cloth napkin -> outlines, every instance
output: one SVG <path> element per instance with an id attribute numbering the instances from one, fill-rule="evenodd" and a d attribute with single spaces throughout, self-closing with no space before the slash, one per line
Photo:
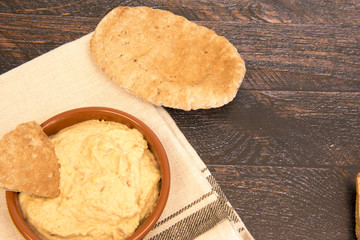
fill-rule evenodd
<path id="1" fill-rule="evenodd" d="M 228 201 L 208 169 L 176 125 L 172 118 L 163 108 L 152 105 L 126 92 L 120 87 L 115 84 L 95 65 L 90 52 L 89 43 L 92 33 L 74 41 L 61 46 L 0 76 L 0 137 L 21 123 L 33 120 L 41 123 L 52 116 L 67 110 L 81 107 L 96 106 L 112 107 L 129 113 L 140 119 L 153 130 L 163 144 L 169 158 L 171 174 L 171 189 L 166 207 L 158 222 L 145 238 L 153 240 L 160 239 L 195 239 L 199 240 L 208 239 L 229 239 L 234 240 L 239 239 L 246 240 L 253 239 L 243 223 Z M 23 239 L 12 223 L 7 210 L 4 191 L 0 193 L 0 239 L 13 240 Z"/>

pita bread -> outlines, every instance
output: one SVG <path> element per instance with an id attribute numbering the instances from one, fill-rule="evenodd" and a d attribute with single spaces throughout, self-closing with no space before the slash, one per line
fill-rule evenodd
<path id="1" fill-rule="evenodd" d="M 59 195 L 59 183 L 60 177 L 58 160 L 55 154 L 55 150 L 50 139 L 48 137 L 42 130 L 41 126 L 33 121 L 18 125 L 14 130 L 4 135 L 4 136 L 0 141 L 0 187 L 13 191 L 19 191 L 34 195 L 45 197 L 55 197 Z"/>
<path id="2" fill-rule="evenodd" d="M 356 200 L 355 217 L 355 224 L 356 222 L 355 230 L 357 239 L 360 239 L 360 173 L 357 174 L 356 183 Z"/>
<path id="3" fill-rule="evenodd" d="M 219 107 L 233 100 L 244 77 L 245 71 L 245 65 L 237 50 L 226 38 L 219 36 L 213 31 L 205 27 L 200 26 L 170 12 L 146 7 L 119 7 L 114 9 L 103 18 L 97 26 L 90 42 L 91 52 L 96 62 L 110 78 L 129 92 L 140 97 L 153 104 L 186 110 Z"/>

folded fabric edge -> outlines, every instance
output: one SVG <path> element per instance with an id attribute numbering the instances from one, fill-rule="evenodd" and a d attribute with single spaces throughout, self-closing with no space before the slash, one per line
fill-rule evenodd
<path id="1" fill-rule="evenodd" d="M 227 200 L 221 196 L 225 196 L 215 181 L 212 186 L 211 181 L 212 175 L 185 137 L 182 133 L 166 110 L 160 107 L 155 107 L 166 126 L 173 134 L 172 135 L 176 137 L 176 141 L 179 143 L 192 159 L 195 167 L 199 170 L 211 185 L 213 190 L 209 194 L 216 197 L 216 201 L 213 201 L 195 212 L 191 212 L 186 220 L 180 222 L 172 227 L 172 231 L 176 231 L 173 229 L 182 229 L 186 230 L 185 226 L 180 224 L 188 223 L 188 225 L 193 227 L 198 225 L 189 225 L 192 224 L 197 224 L 200 218 L 204 220 L 203 224 L 199 226 L 199 231 L 192 232 L 192 238 L 194 238 L 202 234 L 216 225 L 224 219 L 236 219 L 236 222 L 243 224 L 235 211 Z M 59 48 L 71 43 L 71 41 L 45 54 L 56 54 L 53 52 L 61 50 Z M 230 213 L 223 214 L 224 210 L 223 207 L 230 208 L 224 212 L 230 211 Z M 237 227 L 237 229 L 245 229 L 239 232 L 242 233 L 247 230 L 243 227 Z M 39 60 L 36 58 L 29 64 L 34 64 Z M 78 40 L 82 38 L 89 37 L 90 33 L 76 40 Z M 171 230 L 166 233 L 171 233 L 169 239 L 173 236 Z M 198 200 L 203 202 L 205 198 Z M 160 237 L 155 239 L 165 239 Z M 184 210 L 188 209 L 180 209 L 180 211 Z M 184 239 L 192 239 L 185 237 Z M 215 208 L 215 215 L 213 214 Z"/>
<path id="2" fill-rule="evenodd" d="M 237 234 L 234 230 L 233 224 L 227 219 L 220 222 L 215 226 L 198 237 L 194 240 L 216 240 L 223 239 L 240 240 L 244 240 L 244 238 L 243 238 Z"/>
<path id="3" fill-rule="evenodd" d="M 213 202 L 204 208 L 199 210 L 199 214 L 195 211 L 194 215 L 200 215 L 204 217 L 207 215 L 200 212 L 203 211 L 208 211 L 212 212 L 213 216 L 207 216 L 207 219 L 214 219 L 218 220 L 210 223 L 204 224 L 207 226 L 203 226 L 203 230 L 198 232 L 197 236 L 192 236 L 192 238 L 181 238 L 184 239 L 192 239 L 199 236 L 205 232 L 209 230 L 217 224 L 225 220 L 229 220 L 237 233 L 245 240 L 249 240 L 254 239 L 250 233 L 247 229 L 245 225 L 242 221 L 240 217 L 230 203 L 218 184 L 216 180 L 211 173 L 194 149 L 180 130 L 168 112 L 164 108 L 160 107 L 155 107 L 160 116 L 166 124 L 165 124 L 173 134 L 176 138 L 179 144 L 187 151 L 190 156 L 192 156 L 192 160 L 212 187 L 212 194 L 215 194 L 217 196 L 217 200 Z M 151 238 L 151 240 L 161 239 L 163 238 Z"/>

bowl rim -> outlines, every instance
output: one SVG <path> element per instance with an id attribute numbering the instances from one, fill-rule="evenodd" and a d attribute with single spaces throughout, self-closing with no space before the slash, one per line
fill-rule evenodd
<path id="1" fill-rule="evenodd" d="M 158 201 L 155 208 L 151 214 L 140 227 L 138 227 L 134 234 L 130 236 L 127 240 L 140 240 L 152 229 L 160 217 L 166 205 L 170 190 L 170 168 L 168 158 L 165 150 L 161 142 L 154 132 L 142 121 L 130 114 L 114 108 L 94 106 L 95 107 L 81 107 L 65 111 L 50 118 L 41 124 L 41 126 L 46 134 L 50 136 L 56 133 L 60 130 L 68 126 L 91 119 L 102 119 L 106 121 L 115 121 L 123 123 L 140 131 L 143 135 L 150 147 L 157 149 L 157 160 L 158 160 L 161 172 L 161 187 Z M 41 239 L 30 226 L 26 221 L 22 213 L 18 199 L 19 193 L 11 191 L 6 191 L 6 202 L 10 216 L 15 226 L 26 240 L 41 240 Z M 75 118 L 67 124 L 63 124 L 70 118 Z M 55 124 L 61 124 L 59 126 Z"/>

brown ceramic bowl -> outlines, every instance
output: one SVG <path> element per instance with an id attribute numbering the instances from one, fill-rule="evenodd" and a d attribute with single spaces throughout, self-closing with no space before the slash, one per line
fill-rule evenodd
<path id="1" fill-rule="evenodd" d="M 135 128 L 140 131 L 148 142 L 149 146 L 159 163 L 162 176 L 160 194 L 159 200 L 153 212 L 150 216 L 136 231 L 128 240 L 138 240 L 143 238 L 152 228 L 159 218 L 166 204 L 168 198 L 170 186 L 170 171 L 166 153 L 160 141 L 150 128 L 136 118 L 126 113 L 119 110 L 101 107 L 87 107 L 72 110 L 61 113 L 53 117 L 41 124 L 45 133 L 49 136 L 55 134 L 62 129 L 80 122 L 93 119 L 99 119 L 118 122 L 125 124 L 131 128 Z M 41 240 L 29 226 L 23 216 L 19 204 L 18 193 L 7 191 L 6 194 L 6 199 L 9 212 L 12 219 L 19 232 L 28 240 Z"/>

